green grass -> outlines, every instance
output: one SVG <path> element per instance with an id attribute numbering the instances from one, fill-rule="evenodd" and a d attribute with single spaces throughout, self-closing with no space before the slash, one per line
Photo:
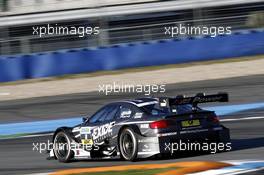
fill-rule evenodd
<path id="1" fill-rule="evenodd" d="M 175 170 L 177 168 L 158 168 L 160 169 L 156 169 L 140 170 L 134 170 L 120 171 L 116 171 L 100 172 L 92 173 L 86 172 L 88 173 L 73 174 L 76 175 L 153 175 L 164 172 L 171 170 Z"/>

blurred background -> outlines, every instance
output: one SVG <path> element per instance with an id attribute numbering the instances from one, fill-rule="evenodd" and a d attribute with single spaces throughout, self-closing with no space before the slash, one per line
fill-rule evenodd
<path id="1" fill-rule="evenodd" d="M 110 102 L 144 96 L 144 93 L 114 93 L 107 96 L 99 91 L 102 85 L 112 85 L 114 81 L 119 84 L 150 85 L 166 85 L 166 96 L 174 96 L 178 94 L 186 94 L 226 92 L 230 93 L 230 102 L 226 104 L 212 104 L 211 109 L 220 112 L 221 121 L 226 120 L 226 125 L 231 131 L 231 137 L 234 144 L 234 151 L 217 154 L 166 160 L 155 160 L 155 164 L 168 162 L 201 160 L 208 161 L 245 160 L 263 160 L 264 146 L 263 128 L 264 100 L 264 0 L 108 0 L 0 0 L 0 138 L 14 138 L 0 142 L 1 157 L 0 162 L 0 174 L 24 174 L 41 173 L 68 168 L 108 166 L 132 163 L 121 161 L 93 161 L 75 162 L 71 164 L 61 164 L 56 161 L 47 161 L 45 156 L 31 150 L 33 142 L 46 141 L 50 138 L 46 134 L 62 126 L 73 126 L 79 124 L 84 116 L 89 116 L 102 106 Z M 180 25 L 198 27 L 231 27 L 232 34 L 213 37 L 206 35 L 177 35 L 173 37 L 165 34 L 164 27 Z M 97 35 L 86 35 L 82 38 L 77 35 L 34 35 L 33 27 L 47 26 L 47 24 L 68 27 L 99 27 L 101 32 Z M 154 93 L 150 95 L 162 95 Z"/>
<path id="2" fill-rule="evenodd" d="M 264 0 L 252 0 L 248 1 L 242 0 L 176 0 L 172 1 L 146 0 L 101 0 L 97 1 L 91 0 L 0 0 L 0 56 L 7 55 L 24 54 L 57 50 L 90 47 L 107 46 L 116 44 L 165 39 L 169 39 L 169 35 L 164 35 L 164 26 L 184 24 L 189 24 L 193 26 L 231 26 L 233 31 L 264 28 Z M 32 26 L 40 26 L 48 23 L 52 25 L 71 26 L 100 26 L 100 35 L 91 35 L 81 38 L 76 35 L 49 35 L 41 37 L 32 34 Z M 186 37 L 182 35 L 178 37 Z"/>

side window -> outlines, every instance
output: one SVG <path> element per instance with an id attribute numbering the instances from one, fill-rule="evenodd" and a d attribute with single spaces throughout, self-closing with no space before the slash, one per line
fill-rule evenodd
<path id="1" fill-rule="evenodd" d="M 112 120 L 115 116 L 119 108 L 119 106 L 113 105 L 109 105 L 111 106 L 107 106 L 103 108 L 103 109 L 99 111 L 93 116 L 92 117 L 89 121 L 89 123 L 94 123 L 108 121 Z"/>
<path id="2" fill-rule="evenodd" d="M 98 120 L 103 121 L 109 121 L 113 119 L 115 118 L 113 117 L 115 117 L 117 112 L 119 108 L 119 106 L 113 105 L 114 106 L 110 106 L 107 110 L 106 115 L 105 114 L 104 118 L 101 118 Z"/>
<path id="3" fill-rule="evenodd" d="M 95 123 L 99 121 L 101 117 L 102 117 L 106 114 L 107 110 L 107 107 L 104 107 L 104 108 L 100 110 L 96 113 L 89 119 L 89 123 Z"/>

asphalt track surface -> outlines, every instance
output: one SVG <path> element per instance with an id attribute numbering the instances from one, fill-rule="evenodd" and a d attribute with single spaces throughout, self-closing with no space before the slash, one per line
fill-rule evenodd
<path id="1" fill-rule="evenodd" d="M 130 164 L 165 163 L 170 162 L 200 160 L 210 160 L 214 161 L 233 160 L 255 159 L 264 160 L 264 119 L 257 119 L 255 120 L 240 120 L 225 122 L 223 123 L 231 129 L 232 145 L 233 150 L 229 152 L 213 154 L 191 156 L 187 155 L 171 159 L 161 159 L 143 160 L 136 162 L 129 162 L 117 160 L 83 161 L 79 161 L 65 164 L 57 162 L 56 160 L 46 160 L 47 155 L 36 151 L 32 151 L 33 147 L 33 143 L 47 142 L 49 136 L 42 137 L 24 138 L 0 140 L 0 148 L 1 152 L 0 163 L 0 174 L 22 174 L 46 172 L 62 169 L 71 168 L 108 166 Z M 132 98 L 136 96 L 142 96 L 142 94 L 123 94 L 106 96 L 97 92 L 93 93 L 76 94 L 52 97 L 45 97 L 32 99 L 0 102 L 0 122 L 5 123 L 17 121 L 27 121 L 51 119 L 84 115 L 93 113 L 98 108 L 102 105 L 110 101 L 114 101 L 126 98 Z M 235 78 L 187 83 L 173 84 L 166 86 L 166 95 L 185 94 L 192 94 L 198 92 L 215 93 L 213 92 L 224 91 L 230 93 L 230 104 L 234 104 L 264 102 L 264 75 Z M 259 109 L 255 110 L 250 110 L 236 113 L 226 117 L 230 118 L 260 116 L 264 116 L 264 109 Z"/>

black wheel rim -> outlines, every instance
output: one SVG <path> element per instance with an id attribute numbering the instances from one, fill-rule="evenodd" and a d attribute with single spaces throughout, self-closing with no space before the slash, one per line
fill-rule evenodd
<path id="1" fill-rule="evenodd" d="M 134 145 L 132 136 L 128 133 L 125 133 L 123 136 L 122 142 L 122 146 L 124 153 L 127 157 L 130 157 L 133 153 L 134 149 Z"/>
<path id="2" fill-rule="evenodd" d="M 67 156 L 68 152 L 68 142 L 66 137 L 64 136 L 58 136 L 56 140 L 56 151 L 59 157 L 63 158 Z"/>

